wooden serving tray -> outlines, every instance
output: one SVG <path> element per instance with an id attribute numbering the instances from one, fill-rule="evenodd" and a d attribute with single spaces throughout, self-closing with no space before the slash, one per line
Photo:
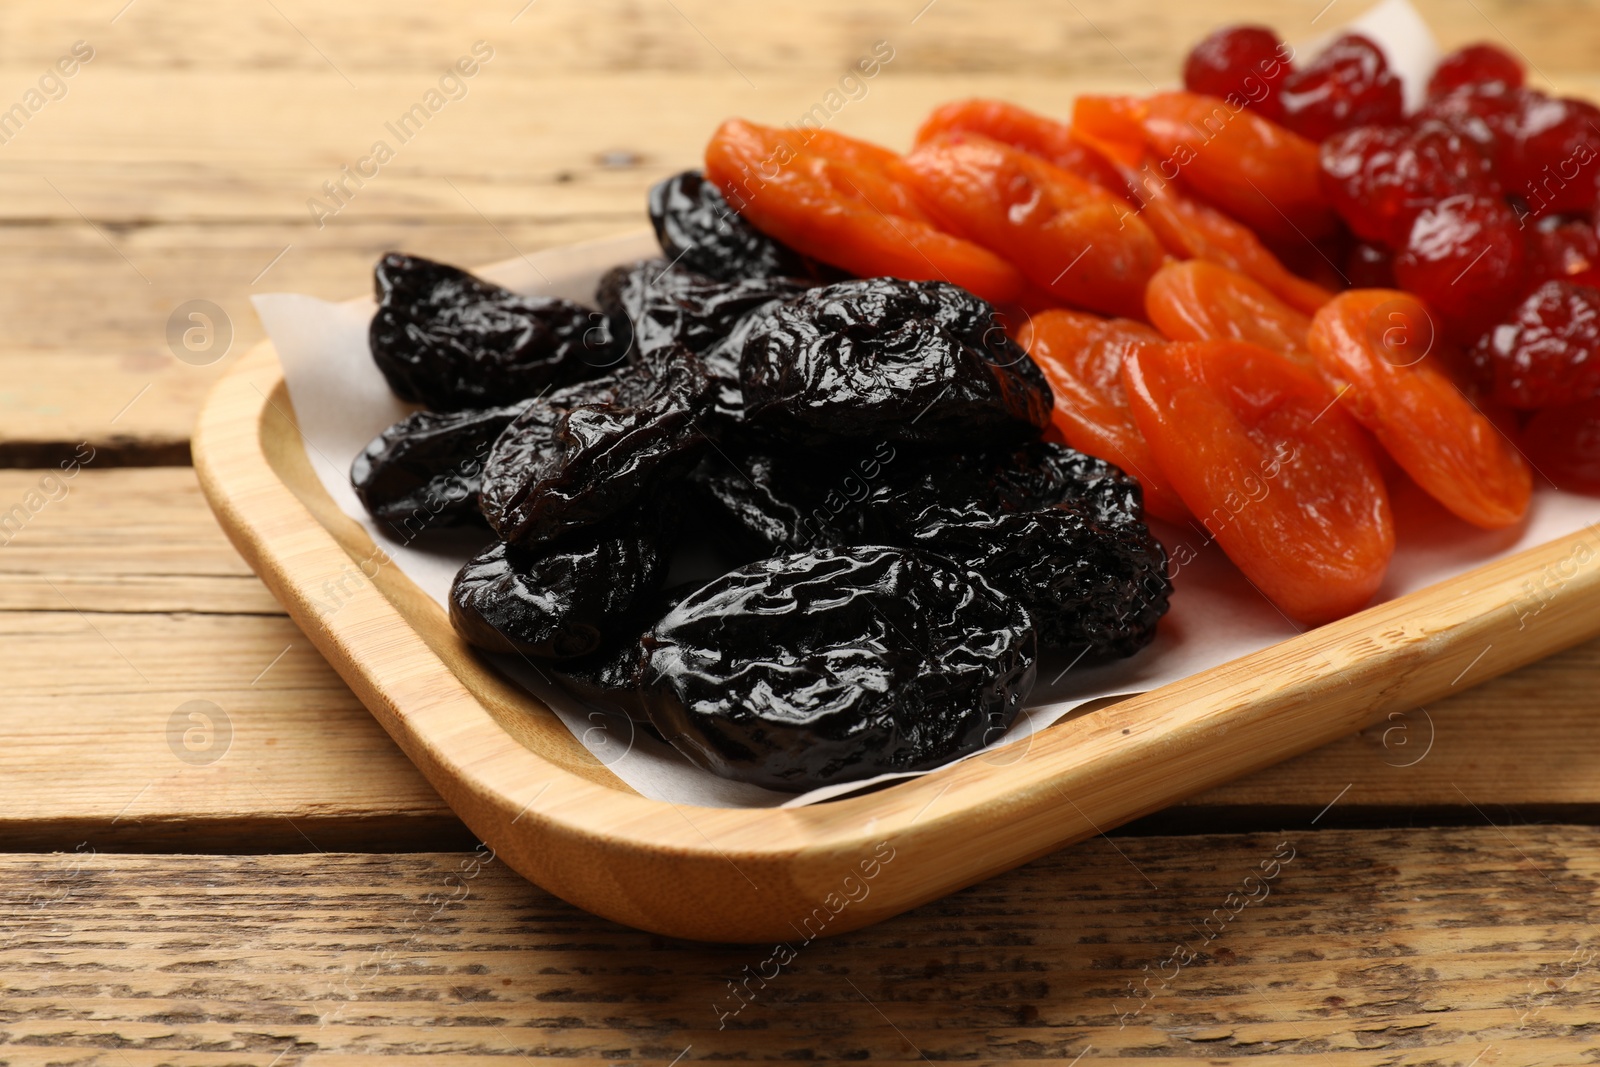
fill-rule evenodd
<path id="1" fill-rule="evenodd" d="M 370 537 L 326 493 L 306 457 L 275 350 L 266 342 L 249 352 L 207 399 L 192 444 L 201 485 L 227 534 L 298 624 L 466 824 L 518 873 L 576 905 L 633 927 L 700 940 L 801 942 L 867 925 L 1339 737 L 1446 693 L 1468 665 L 1477 682 L 1600 634 L 1600 536 L 1592 529 L 1495 562 L 1154 691 L 1071 717 L 1008 749 L 861 795 L 792 810 L 687 807 L 643 798 L 617 779 L 536 699 L 489 669 L 455 635 L 442 608 L 395 567 L 361 567 L 377 550 Z M 1530 581 L 1539 592 L 1537 620 L 1524 625 Z M 337 611 L 326 610 L 328 588 L 342 591 Z"/>

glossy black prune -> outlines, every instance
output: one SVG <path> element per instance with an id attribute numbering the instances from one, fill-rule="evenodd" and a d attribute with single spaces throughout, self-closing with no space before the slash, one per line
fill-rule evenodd
<path id="1" fill-rule="evenodd" d="M 679 604 L 645 637 L 649 716 L 665 738 L 696 764 L 723 776 L 788 791 L 937 766 L 998 738 L 1014 719 L 1035 680 L 1034 629 L 1024 609 L 939 557 L 880 545 L 794 554 L 750 564 L 704 586 Z"/>
<path id="2" fill-rule="evenodd" d="M 1037 437 L 1049 424 L 1053 396 L 1041 371 L 998 325 L 993 307 L 977 297 L 948 283 L 872 278 L 814 288 L 770 313 L 742 347 L 741 380 L 748 419 L 781 435 L 809 444 L 867 438 L 902 442 L 964 444 L 988 440 Z"/>
<path id="3" fill-rule="evenodd" d="M 1142 497 L 1138 484 L 1111 464 L 1052 442 L 1032 442 L 1013 448 L 967 449 L 926 449 L 880 441 L 851 450 L 726 451 L 705 460 L 694 479 L 721 516 L 754 542 L 776 552 L 853 543 L 908 544 L 922 527 L 948 510 L 994 514 L 1037 510 L 1065 503 L 1086 509 L 1095 520 L 1113 526 L 1142 525 Z"/>
<path id="4" fill-rule="evenodd" d="M 718 383 L 717 409 L 734 418 L 743 409 L 739 380 L 739 358 L 745 340 L 761 316 L 803 292 L 803 287 L 785 278 L 749 279 L 725 283 L 662 260 L 645 260 L 615 268 L 601 278 L 596 296 L 601 311 L 606 314 L 613 343 L 632 362 L 647 364 L 659 371 L 679 345 L 699 355 L 704 372 Z"/>
<path id="5" fill-rule="evenodd" d="M 700 583 L 689 583 L 659 591 L 641 601 L 594 652 L 583 657 L 562 662 L 550 671 L 558 682 L 583 703 L 611 712 L 620 713 L 647 727 L 652 734 L 660 736 L 648 720 L 642 671 L 645 662 L 644 635 L 684 599 L 700 587 Z"/>
<path id="6" fill-rule="evenodd" d="M 668 562 L 662 539 L 646 516 L 629 516 L 529 550 L 497 541 L 465 565 L 457 575 L 450 592 L 450 618 L 458 633 L 474 646 L 493 652 L 514 652 L 540 659 L 571 659 L 596 653 L 609 637 L 624 636 L 635 611 L 659 589 L 666 576 Z"/>
<path id="7" fill-rule="evenodd" d="M 486 462 L 480 499 L 484 516 L 501 539 L 529 545 L 553 539 L 594 524 L 620 512 L 692 469 L 707 441 L 696 420 L 710 405 L 708 382 L 693 355 L 683 351 L 659 376 L 644 367 L 630 366 L 603 380 L 578 384 L 534 400 L 498 437 Z"/>
<path id="8" fill-rule="evenodd" d="M 1171 587 L 1164 549 L 1142 524 L 1108 525 L 1070 504 L 1036 511 L 987 514 L 969 509 L 947 509 L 941 516 L 928 515 L 912 542 L 981 575 L 996 590 L 1026 607 L 1036 626 L 1040 657 L 1089 665 L 1127 657 L 1145 647 L 1154 637 L 1158 621 L 1168 610 Z"/>
<path id="9" fill-rule="evenodd" d="M 370 514 L 408 538 L 429 527 L 483 522 L 477 502 L 484 464 L 493 442 L 526 406 L 526 402 L 503 407 L 451 412 L 415 412 L 386 429 L 358 455 L 351 466 L 351 483 L 359 499 Z"/>
<path id="10" fill-rule="evenodd" d="M 499 406 L 535 396 L 552 386 L 594 377 L 613 361 L 607 340 L 596 349 L 596 338 L 604 338 L 592 311 L 571 301 L 523 296 L 481 280 L 457 268 L 416 257 L 390 252 L 380 260 L 374 272 L 379 307 L 368 332 L 374 360 L 398 398 L 437 410 Z"/>
<path id="11" fill-rule="evenodd" d="M 649 192 L 649 215 L 665 257 L 689 269 L 721 281 L 779 277 L 837 280 L 839 272 L 809 259 L 758 230 L 735 211 L 718 188 L 698 171 L 686 171 L 657 183 Z"/>

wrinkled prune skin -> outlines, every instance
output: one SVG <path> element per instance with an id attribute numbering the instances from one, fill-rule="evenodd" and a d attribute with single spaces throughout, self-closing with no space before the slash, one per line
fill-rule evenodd
<path id="1" fill-rule="evenodd" d="M 847 537 L 823 516 L 820 523 L 815 516 L 823 490 L 800 473 L 807 466 L 797 457 L 763 451 L 710 454 L 691 475 L 691 486 L 705 499 L 705 510 L 716 519 L 713 528 L 724 548 L 737 557 L 752 560 L 763 556 L 801 551 L 806 548 L 834 546 L 846 543 Z"/>
<path id="2" fill-rule="evenodd" d="M 649 192 L 649 214 L 659 243 L 666 258 L 713 279 L 730 282 L 747 279 L 784 277 L 794 279 L 837 280 L 842 276 L 837 270 L 817 263 L 754 228 L 735 211 L 718 188 L 698 171 L 686 171 L 654 185 Z"/>
<path id="3" fill-rule="evenodd" d="M 649 715 L 664 737 L 696 764 L 721 776 L 788 791 L 934 767 L 1000 738 L 1035 682 L 1035 644 L 1032 624 L 1023 608 L 934 555 L 880 546 L 790 554 L 738 568 L 687 597 L 645 637 Z"/>
<path id="4" fill-rule="evenodd" d="M 1001 328 L 990 304 L 948 283 L 875 278 L 816 287 L 771 312 L 745 343 L 741 357 L 741 378 L 748 420 L 785 437 L 813 444 L 864 438 L 915 443 L 970 443 L 975 440 L 1036 437 L 1048 426 L 1053 397 L 1043 374 Z"/>
<path id="5" fill-rule="evenodd" d="M 374 273 L 379 306 L 368 333 L 373 358 L 395 394 L 402 399 L 441 411 L 504 405 L 534 396 L 553 386 L 594 377 L 613 361 L 608 342 L 596 346 L 596 338 L 604 338 L 592 311 L 570 301 L 523 296 L 481 280 L 452 266 L 393 252 L 381 258 Z"/>
<path id="6" fill-rule="evenodd" d="M 477 502 L 484 465 L 493 442 L 526 406 L 526 402 L 503 407 L 451 412 L 415 412 L 386 429 L 357 456 L 351 467 L 351 483 L 359 499 L 372 516 L 408 536 L 430 527 L 484 522 Z"/>
<path id="7" fill-rule="evenodd" d="M 1036 625 L 1040 657 L 1087 666 L 1132 656 L 1153 640 L 1159 619 L 1168 611 L 1171 587 L 1165 550 L 1142 524 L 1106 525 L 1074 506 L 1064 505 L 1036 511 L 987 514 L 966 509 L 951 509 L 941 516 L 926 515 L 913 543 L 977 573 L 997 591 L 1026 607 Z"/>
<path id="8" fill-rule="evenodd" d="M 656 592 L 637 605 L 594 652 L 586 656 L 561 662 L 551 672 L 559 683 L 578 699 L 592 706 L 629 717 L 655 735 L 660 735 L 649 722 L 642 673 L 646 658 L 643 636 L 684 599 L 700 587 L 700 583 L 689 583 Z"/>
<path id="9" fill-rule="evenodd" d="M 710 387 L 694 356 L 684 351 L 657 377 L 647 367 L 630 366 L 603 380 L 581 383 L 536 399 L 499 435 L 486 462 L 480 499 L 485 518 L 501 539 L 529 546 L 570 534 L 619 513 L 687 473 L 699 459 L 707 439 L 696 421 L 710 405 Z"/>
<path id="10" fill-rule="evenodd" d="M 725 452 L 709 457 L 695 473 L 695 482 L 726 522 L 741 532 L 750 547 L 782 552 L 855 543 L 908 544 L 925 525 L 949 511 L 972 510 L 988 514 L 1034 511 L 1064 503 L 1085 510 L 1095 521 L 1111 526 L 1143 526 L 1142 492 L 1137 482 L 1110 464 L 1053 442 L 1031 442 L 1015 448 L 933 450 L 879 442 L 846 452 L 778 451 Z"/>
<path id="11" fill-rule="evenodd" d="M 661 587 L 667 572 L 668 558 L 649 511 L 579 532 L 563 540 L 528 549 L 497 541 L 463 567 L 452 584 L 449 615 L 456 630 L 472 645 L 493 652 L 513 652 L 539 659 L 572 659 L 593 654 L 611 638 L 625 636 L 635 611 Z"/>
<path id="12" fill-rule="evenodd" d="M 747 336 L 760 317 L 803 292 L 803 287 L 787 278 L 745 279 L 726 283 L 662 260 L 645 260 L 615 268 L 602 277 L 595 298 L 606 316 L 614 346 L 632 362 L 644 363 L 659 371 L 679 345 L 699 355 L 704 371 L 718 383 L 717 410 L 730 417 L 737 417 L 743 408 L 739 382 L 739 357 Z"/>
<path id="13" fill-rule="evenodd" d="M 1080 508 L 1097 522 L 1114 526 L 1143 525 L 1142 490 L 1136 481 L 1111 464 L 1053 442 L 1034 441 L 1014 448 L 969 449 L 932 453 L 911 451 L 882 464 L 882 476 L 867 481 L 867 489 L 848 526 L 849 536 L 907 545 L 925 526 L 950 512 L 996 514 L 1031 512 L 1064 504 Z"/>

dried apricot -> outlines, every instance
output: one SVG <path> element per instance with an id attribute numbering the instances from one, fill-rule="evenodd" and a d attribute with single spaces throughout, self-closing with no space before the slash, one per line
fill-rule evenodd
<path id="1" fill-rule="evenodd" d="M 1146 291 L 1146 310 L 1152 325 L 1174 341 L 1197 341 L 1230 338 L 1249 342 L 1304 362 L 1310 362 L 1305 341 L 1312 319 L 1287 304 L 1263 286 L 1240 273 L 1201 259 L 1165 265 L 1151 280 Z"/>
<path id="2" fill-rule="evenodd" d="M 1219 98 L 1181 92 L 1166 92 L 1142 99 L 1081 96 L 1074 106 L 1073 129 L 1099 145 L 1124 146 L 1139 139 L 1161 159 L 1164 170 L 1170 170 L 1201 195 L 1271 243 L 1296 244 L 1332 233 L 1338 223 L 1322 190 L 1317 145 L 1245 108 Z"/>
<path id="3" fill-rule="evenodd" d="M 1144 491 L 1145 508 L 1150 514 L 1170 522 L 1184 522 L 1190 514 L 1161 476 L 1160 470 L 1133 420 L 1120 374 L 1124 353 L 1130 345 L 1166 343 L 1158 332 L 1141 323 L 1123 319 L 1108 320 L 1080 312 L 1053 309 L 1033 317 L 1024 331 L 1022 343 L 1048 380 L 1054 397 L 1053 426 L 1071 447 L 1114 464 L 1139 481 Z"/>
<path id="4" fill-rule="evenodd" d="M 1305 623 L 1323 623 L 1362 608 L 1379 589 L 1394 549 L 1393 521 L 1387 493 L 1373 450 L 1363 430 L 1333 402 L 1333 394 L 1313 369 L 1288 361 L 1268 350 L 1235 340 L 1132 347 L 1123 361 L 1123 375 L 1133 415 L 1165 477 L 1245 576 L 1289 617 Z"/>
<path id="5" fill-rule="evenodd" d="M 1064 303 L 1110 314 L 1140 316 L 1145 285 L 1160 264 L 1164 253 L 1153 232 L 1113 194 L 1040 158 L 977 135 L 957 133 L 923 144 L 905 157 L 904 168 L 922 205 L 948 230 L 968 238 L 1011 260 L 1033 284 Z"/>
<path id="6" fill-rule="evenodd" d="M 736 209 L 757 228 L 803 254 L 863 277 L 892 276 L 910 280 L 944 280 L 958 285 L 993 303 L 1015 302 L 1031 289 L 1016 268 L 986 248 L 943 231 L 929 221 L 891 171 L 894 153 L 835 135 L 823 139 L 818 131 L 794 131 L 765 127 L 735 119 L 722 123 L 706 148 L 706 172 Z M 811 149 L 811 142 L 831 150 L 831 156 Z"/>
<path id="7" fill-rule="evenodd" d="M 1488 529 L 1510 526 L 1524 516 L 1531 496 L 1531 474 L 1525 461 L 1503 434 L 1464 397 L 1441 364 L 1449 363 L 1446 343 L 1427 308 L 1414 296 L 1399 290 L 1352 290 L 1337 297 L 1314 317 L 1309 347 L 1325 377 L 1339 391 L 1342 406 L 1371 433 L 1421 488 L 1462 519 Z"/>

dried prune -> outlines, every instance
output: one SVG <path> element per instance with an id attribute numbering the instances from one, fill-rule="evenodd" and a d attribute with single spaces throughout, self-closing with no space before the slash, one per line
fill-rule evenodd
<path id="1" fill-rule="evenodd" d="M 585 704 L 628 717 L 659 736 L 648 720 L 642 671 L 645 660 L 643 636 L 684 599 L 703 583 L 679 584 L 647 596 L 618 621 L 595 651 L 582 657 L 562 661 L 552 666 L 550 672 L 557 682 Z"/>
<path id="2" fill-rule="evenodd" d="M 651 188 L 648 201 L 650 218 L 663 253 L 669 259 L 693 271 L 724 282 L 768 278 L 835 280 L 844 276 L 835 269 L 815 262 L 756 229 L 733 209 L 719 188 L 700 172 L 690 170 L 661 181 Z"/>
<path id="3" fill-rule="evenodd" d="M 646 635 L 649 718 L 667 739 L 693 762 L 722 776 L 791 792 L 893 772 L 932 768 L 993 741 L 1010 725 L 1032 687 L 1036 671 L 1033 627 L 1025 609 L 938 557 L 876 545 L 842 550 L 825 549 L 766 560 L 735 570 L 694 592 Z"/>
<path id="4" fill-rule="evenodd" d="M 408 255 L 389 253 L 378 262 L 375 278 L 379 306 L 368 333 L 372 356 L 397 397 L 438 410 L 493 407 L 532 397 L 552 386 L 597 376 L 612 360 L 608 347 L 593 344 L 605 331 L 595 331 L 594 312 L 571 301 L 523 296 L 481 280 L 457 268 Z"/>
<path id="5" fill-rule="evenodd" d="M 998 514 L 1028 513 L 1061 505 L 1076 507 L 1094 522 L 1114 527 L 1133 526 L 1143 529 L 1142 490 L 1138 482 L 1112 464 L 1056 443 L 1039 441 L 1011 449 L 975 449 L 944 453 L 910 454 L 904 462 L 884 462 L 884 477 L 872 482 L 861 506 L 861 537 L 904 543 L 951 513 Z"/>
<path id="6" fill-rule="evenodd" d="M 1025 607 L 1035 623 L 1040 656 L 1087 665 L 1127 657 L 1142 649 L 1154 638 L 1158 621 L 1168 610 L 1171 587 L 1164 549 L 1142 524 L 1111 525 L 1098 522 L 1081 509 L 1068 505 L 1035 511 L 989 514 L 969 509 L 947 508 L 942 515 L 927 514 L 913 543 L 977 573 L 997 591 Z"/>
<path id="7" fill-rule="evenodd" d="M 607 318 L 616 349 L 632 361 L 648 364 L 659 371 L 677 343 L 700 356 L 702 369 L 717 385 L 716 407 L 725 414 L 736 417 L 743 407 L 739 383 L 739 356 L 746 338 L 760 316 L 805 291 L 801 285 L 785 278 L 747 279 L 726 283 L 660 260 L 645 260 L 612 269 L 600 281 L 596 299 Z"/>
<path id="8" fill-rule="evenodd" d="M 745 343 L 740 363 L 747 419 L 793 439 L 821 443 L 843 439 L 873 438 L 912 442 L 962 442 L 1003 436 L 1036 436 L 1049 424 L 1052 396 L 1042 373 L 997 323 L 992 305 L 949 283 L 875 278 L 814 288 L 768 314 Z"/>
<path id="9" fill-rule="evenodd" d="M 427 528 L 482 521 L 478 500 L 484 463 L 495 440 L 525 407 L 527 402 L 503 407 L 451 412 L 416 412 L 387 428 L 356 457 L 351 467 L 351 481 L 358 498 L 373 517 L 389 524 L 407 539 Z"/>
<path id="10" fill-rule="evenodd" d="M 782 453 L 762 451 L 711 454 L 693 474 L 691 482 L 705 498 L 722 541 L 734 554 L 748 558 L 845 543 L 846 537 L 819 507 L 825 491 L 810 478 L 811 462 Z"/>
<path id="11" fill-rule="evenodd" d="M 578 384 L 532 401 L 498 438 L 487 459 L 480 497 L 485 518 L 503 540 L 529 544 L 553 539 L 614 515 L 693 467 L 707 439 L 696 421 L 710 404 L 710 387 L 695 357 L 685 350 L 677 353 L 660 374 L 633 365 L 602 381 Z"/>
<path id="12" fill-rule="evenodd" d="M 626 625 L 635 609 L 660 587 L 668 570 L 660 532 L 644 517 L 633 517 L 585 530 L 561 541 L 528 549 L 498 541 L 463 566 L 450 589 L 450 617 L 456 629 L 469 643 L 489 651 L 518 653 L 535 658 L 568 659 L 595 653 L 608 635 L 626 634 Z"/>

